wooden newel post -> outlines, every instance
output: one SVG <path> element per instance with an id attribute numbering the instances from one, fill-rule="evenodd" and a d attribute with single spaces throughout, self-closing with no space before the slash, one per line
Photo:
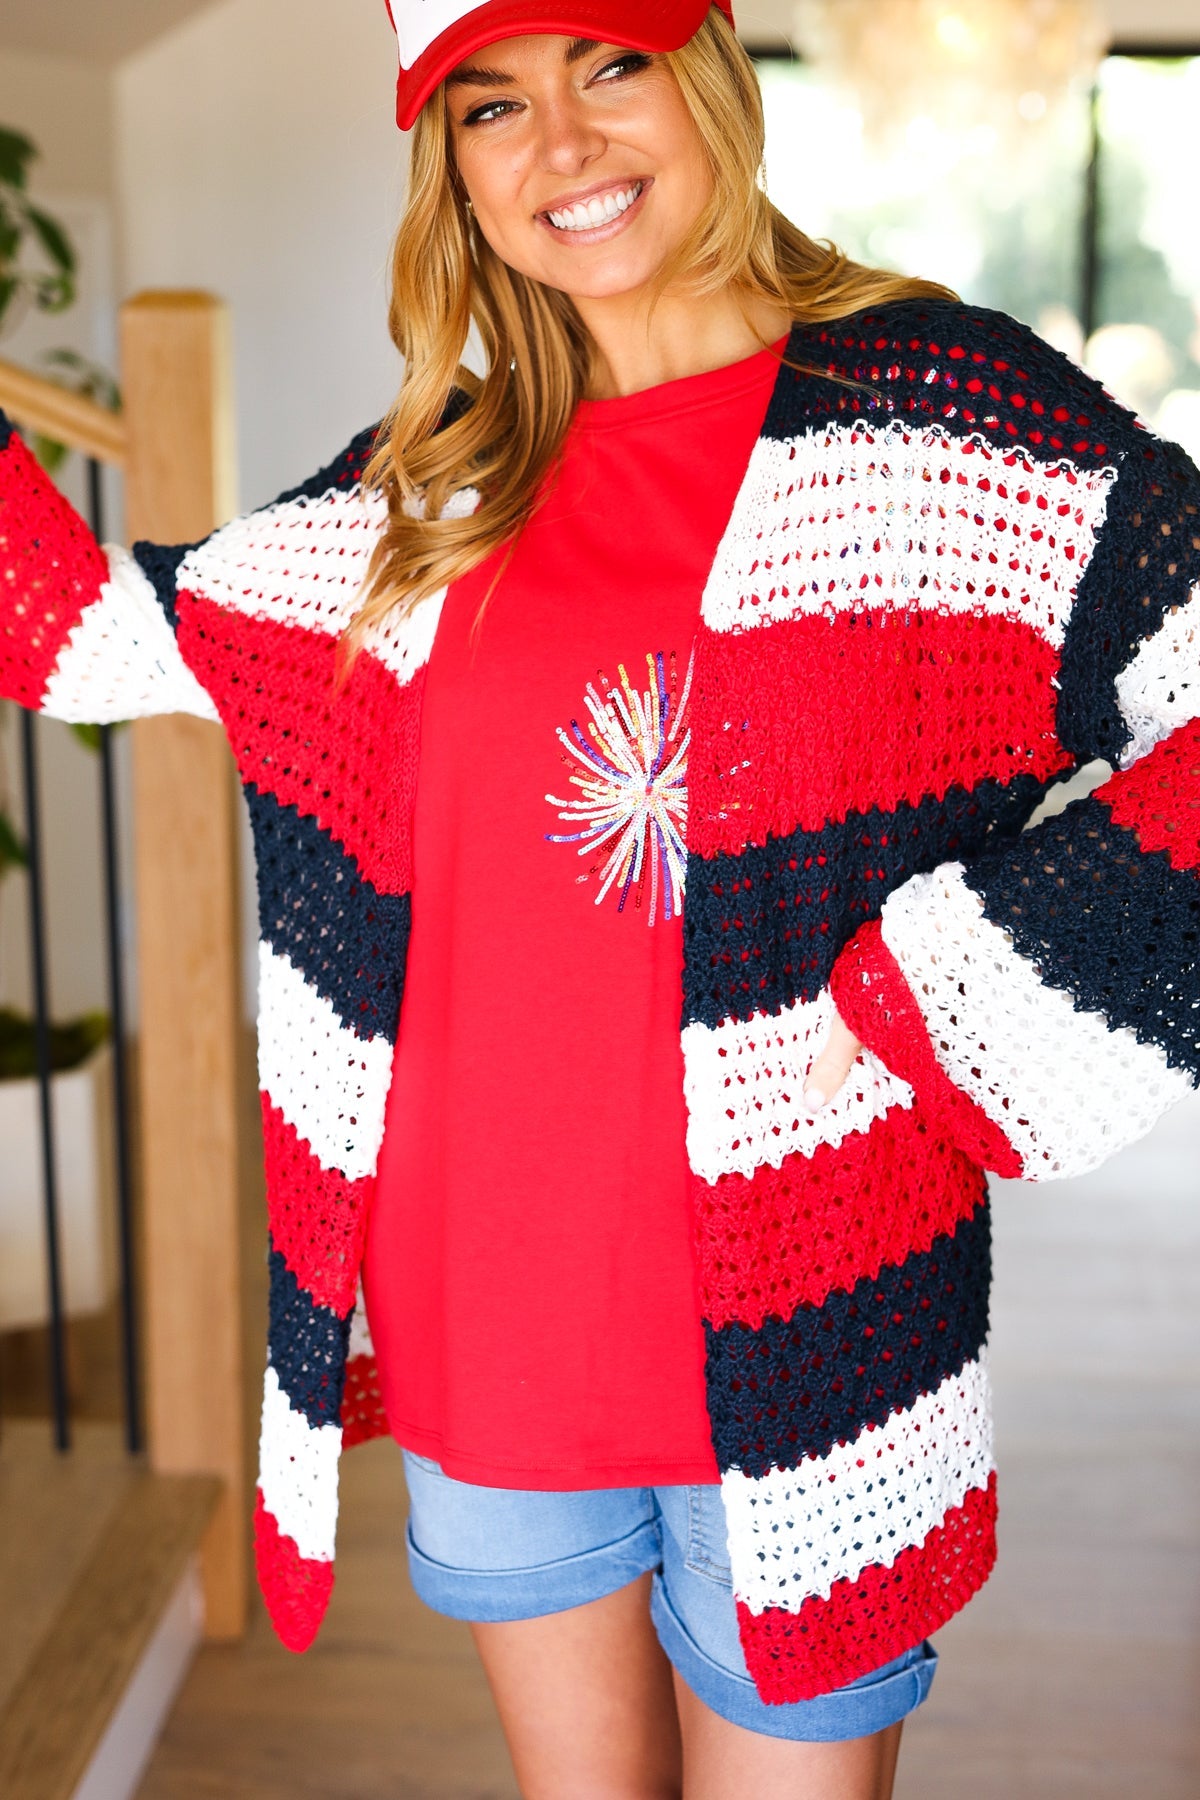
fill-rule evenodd
<path id="1" fill-rule="evenodd" d="M 243 1382 L 240 1297 L 236 1062 L 239 1021 L 234 780 L 229 752 L 219 727 L 189 717 L 141 721 L 133 727 L 144 1229 L 143 1254 L 148 1435 L 151 1464 L 160 1473 L 217 1473 L 226 1485 L 202 1551 L 207 1635 L 227 1639 L 244 1630 L 247 1587 Z M 230 326 L 225 305 L 202 292 L 138 294 L 121 309 L 121 365 L 129 444 L 126 473 L 127 539 L 175 543 L 198 540 L 235 511 Z"/>

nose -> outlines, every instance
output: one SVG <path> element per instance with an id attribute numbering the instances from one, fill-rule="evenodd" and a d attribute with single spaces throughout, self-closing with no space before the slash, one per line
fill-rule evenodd
<path id="1" fill-rule="evenodd" d="M 557 174 L 576 175 L 605 151 L 607 140 L 593 119 L 589 119 L 586 108 L 572 95 L 560 96 L 540 110 L 540 159 L 543 167 Z"/>

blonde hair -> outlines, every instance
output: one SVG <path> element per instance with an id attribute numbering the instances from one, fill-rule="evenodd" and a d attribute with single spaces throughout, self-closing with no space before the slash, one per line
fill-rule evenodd
<path id="1" fill-rule="evenodd" d="M 405 613 L 513 539 L 529 516 L 592 372 L 593 344 L 569 296 L 508 268 L 477 230 L 453 162 L 447 109 L 441 89 L 423 107 L 414 129 L 408 197 L 394 247 L 389 329 L 406 365 L 403 382 L 364 476 L 387 500 L 387 522 L 370 561 L 353 639 L 396 609 Z M 690 42 L 667 56 L 714 173 L 712 194 L 690 233 L 655 283 L 659 295 L 674 283 L 700 294 L 731 288 L 743 303 L 770 301 L 800 322 L 824 322 L 905 297 L 947 297 L 946 288 L 853 263 L 832 245 L 811 240 L 770 203 L 760 183 L 764 146 L 763 108 L 753 62 L 714 7 Z M 473 321 L 483 346 L 487 371 L 479 378 L 461 362 Z M 480 495 L 476 511 L 456 517 L 453 496 L 469 487 Z M 446 412 L 456 388 L 462 399 Z"/>

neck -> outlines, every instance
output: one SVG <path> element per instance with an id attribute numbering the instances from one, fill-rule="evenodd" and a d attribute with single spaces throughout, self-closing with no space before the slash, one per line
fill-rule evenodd
<path id="1" fill-rule="evenodd" d="M 574 303 L 593 341 L 594 359 L 587 397 L 604 399 L 636 393 L 665 382 L 727 366 L 749 356 L 786 333 L 791 322 L 785 309 L 763 301 L 741 301 L 729 293 L 694 296 L 665 294 L 651 312 L 648 296 L 640 292 L 601 299 L 575 297 Z"/>

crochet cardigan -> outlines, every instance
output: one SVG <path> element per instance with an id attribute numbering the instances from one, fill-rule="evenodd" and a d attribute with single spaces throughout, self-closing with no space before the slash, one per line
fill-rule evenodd
<path id="1" fill-rule="evenodd" d="M 984 1582 L 994 1558 L 995 1483 L 987 1381 L 989 1222 L 985 1170 L 1042 1181 L 1087 1170 L 1138 1136 L 1198 1078 L 1200 856 L 1200 476 L 1179 448 L 1155 438 L 1078 369 L 1008 317 L 955 304 L 921 301 L 794 331 L 766 415 L 702 596 L 695 665 L 681 1019 L 708 1400 L 746 1662 L 765 1701 L 806 1699 L 860 1676 L 935 1630 Z M 0 458 L 0 682 L 5 693 L 61 719 L 94 721 L 182 709 L 223 723 L 243 781 L 256 841 L 261 931 L 260 1074 L 269 1201 L 271 1296 L 256 1535 L 260 1580 L 279 1636 L 297 1650 L 313 1639 L 332 1589 L 339 1450 L 384 1428 L 357 1285 L 403 988 L 422 681 L 440 601 L 374 631 L 344 686 L 334 669 L 384 507 L 360 486 L 370 430 L 315 478 L 191 547 L 102 551 L 4 428 Z M 802 1090 L 836 1007 L 867 1046 L 837 1098 L 812 1117 Z M 1024 830 L 1055 779 L 1099 757 L 1118 770 L 1098 791 Z"/>

